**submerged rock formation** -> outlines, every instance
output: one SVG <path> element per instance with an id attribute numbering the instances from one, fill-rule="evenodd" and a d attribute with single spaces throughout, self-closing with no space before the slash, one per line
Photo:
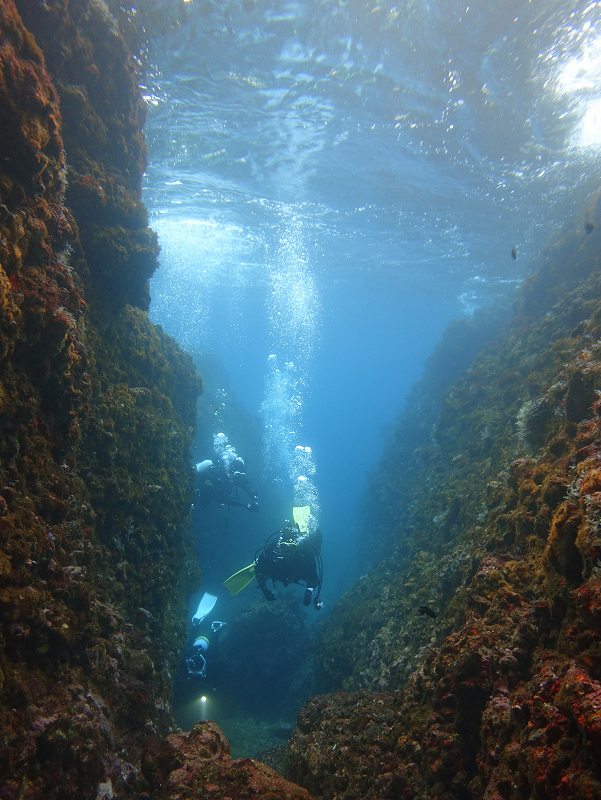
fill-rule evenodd
<path id="1" fill-rule="evenodd" d="M 2 623 L 0 662 L 1 731 L 0 793 L 4 797 L 95 797 L 103 785 L 130 793 L 138 785 L 141 743 L 149 732 L 169 732 L 170 669 L 174 666 L 185 612 L 180 576 L 192 562 L 185 529 L 189 483 L 188 451 L 199 381 L 188 360 L 147 318 L 147 279 L 155 268 L 157 247 L 139 198 L 145 154 L 140 128 L 144 116 L 130 57 L 103 3 L 5 3 L 0 8 L 0 318 L 1 340 L 0 413 L 2 460 L 0 468 L 0 612 Z"/>
<path id="2" fill-rule="evenodd" d="M 102 0 L 3 1 L 0 9 L 0 798 L 16 798 L 158 798 L 233 797 L 308 798 L 307 793 L 251 759 L 232 760 L 222 735 L 208 722 L 185 734 L 175 734 L 170 707 L 171 683 L 185 637 L 186 597 L 198 587 L 199 575 L 187 527 L 192 477 L 189 454 L 201 382 L 189 358 L 147 318 L 148 280 L 156 265 L 157 244 L 139 197 L 146 153 L 141 128 L 145 116 L 133 62 L 114 17 Z"/>
<path id="3" fill-rule="evenodd" d="M 483 350 L 466 373 L 448 388 L 439 404 L 428 394 L 436 377 L 427 372 L 411 399 L 421 409 L 435 409 L 435 416 L 422 422 L 421 441 L 406 426 L 415 416 L 413 406 L 402 416 L 377 476 L 381 513 L 373 523 L 380 537 L 385 530 L 389 556 L 343 599 L 326 624 L 317 649 L 320 690 L 347 689 L 346 693 L 317 696 L 303 709 L 290 749 L 290 775 L 319 796 L 335 799 L 349 798 L 508 799 L 601 797 L 601 296 L 599 200 L 595 198 L 589 211 L 596 228 L 568 233 L 546 253 L 540 270 L 523 289 L 518 307 L 505 335 Z"/>
<path id="4" fill-rule="evenodd" d="M 200 381 L 189 359 L 147 318 L 148 280 L 156 265 L 157 245 L 139 195 L 146 154 L 141 129 L 144 116 L 134 65 L 114 18 L 101 0 L 41 2 L 4 0 L 0 9 L 0 798 L 158 797 L 165 781 L 171 789 L 162 796 L 186 797 L 178 753 L 185 750 L 187 738 L 161 740 L 174 729 L 170 710 L 171 678 L 183 643 L 187 595 L 197 587 L 199 578 L 186 525 L 192 484 L 189 453 Z M 237 782 L 242 796 L 305 797 L 306 793 L 257 765 L 233 762 L 224 751 L 217 773 L 196 756 L 199 769 L 218 784 Z M 150 752 L 169 746 L 159 768 L 150 769 Z"/>
<path id="5" fill-rule="evenodd" d="M 256 717 L 263 720 L 294 719 L 297 710 L 310 693 L 311 677 L 311 638 L 304 619 L 304 607 L 280 597 L 278 603 L 256 602 L 227 626 L 219 646 L 216 667 L 219 673 L 220 687 L 231 705 L 235 705 L 240 715 Z"/>
<path id="6" fill-rule="evenodd" d="M 237 798 L 264 800 L 311 800 L 309 793 L 304 789 L 288 782 L 267 765 L 249 758 L 232 760 L 229 755 L 229 745 L 220 729 L 212 722 L 196 724 L 188 734 L 173 733 L 161 742 L 152 743 L 144 750 L 143 769 L 149 780 L 149 784 L 157 789 L 152 796 L 153 800 L 182 800 L 202 797 L 208 800 L 223 800 Z"/>

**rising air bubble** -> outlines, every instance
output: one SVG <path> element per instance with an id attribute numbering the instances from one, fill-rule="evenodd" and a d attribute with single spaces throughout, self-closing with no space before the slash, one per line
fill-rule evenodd
<path id="1" fill-rule="evenodd" d="M 261 407 L 264 424 L 264 454 L 268 472 L 274 480 L 286 476 L 291 483 L 294 505 L 311 505 L 312 518 L 317 518 L 319 503 L 317 488 L 311 478 L 317 473 L 311 447 L 293 443 L 303 429 L 303 410 L 319 325 L 319 298 L 304 244 L 302 221 L 291 209 L 284 209 L 283 224 L 276 253 L 269 267 L 268 317 L 269 321 L 269 335 L 274 348 L 267 359 L 267 371 L 264 400 Z"/>

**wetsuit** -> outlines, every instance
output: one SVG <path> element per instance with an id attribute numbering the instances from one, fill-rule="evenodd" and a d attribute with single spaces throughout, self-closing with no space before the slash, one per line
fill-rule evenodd
<path id="1" fill-rule="evenodd" d="M 270 580 L 274 583 L 278 581 L 286 586 L 291 583 L 304 583 L 309 589 L 313 590 L 314 600 L 318 599 L 321 586 L 320 563 L 321 535 L 319 531 L 302 534 L 295 526 L 285 526 L 266 545 L 256 559 L 255 574 L 258 584 L 267 600 L 274 600 L 275 596 L 265 583 Z M 308 597 L 308 605 L 311 601 L 311 593 Z"/>

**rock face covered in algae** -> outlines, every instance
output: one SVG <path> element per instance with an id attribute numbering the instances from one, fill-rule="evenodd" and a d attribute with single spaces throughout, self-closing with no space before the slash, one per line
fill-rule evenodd
<path id="1" fill-rule="evenodd" d="M 545 253 L 540 272 L 526 285 L 504 334 L 482 349 L 468 370 L 437 398 L 431 395 L 441 359 L 437 353 L 399 423 L 372 486 L 372 524 L 363 531 L 388 556 L 344 597 L 327 622 L 317 645 L 319 691 L 346 690 L 316 697 L 303 709 L 290 749 L 290 775 L 320 797 L 518 800 L 601 797 L 601 255 L 601 230 L 591 222 L 585 230 L 568 233 Z M 587 212 L 597 224 L 601 205 L 596 197 Z M 455 347 L 462 332 L 457 328 L 441 348 Z M 477 333 L 477 320 L 464 327 L 466 337 Z"/>
<path id="2" fill-rule="evenodd" d="M 185 598 L 199 582 L 186 524 L 191 486 L 189 451 L 200 381 L 189 359 L 147 318 L 148 280 L 156 265 L 157 244 L 139 197 L 145 154 L 141 128 L 144 116 L 132 61 L 114 19 L 100 0 L 2 1 L 0 14 L 0 798 L 188 797 L 201 780 L 236 787 L 227 796 L 261 797 L 304 797 L 308 794 L 258 764 L 234 761 L 213 729 L 175 736 L 169 705 L 172 677 L 184 636 Z M 204 796 L 222 796 L 220 788 Z"/>

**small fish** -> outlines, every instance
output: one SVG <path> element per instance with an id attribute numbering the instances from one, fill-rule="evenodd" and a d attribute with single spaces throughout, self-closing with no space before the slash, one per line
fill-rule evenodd
<path id="1" fill-rule="evenodd" d="M 591 233 L 594 229 L 594 224 L 589 221 L 586 221 L 584 225 L 584 230 L 587 235 Z"/>
<path id="2" fill-rule="evenodd" d="M 419 614 L 428 616 L 433 619 L 437 617 L 437 613 L 429 606 L 425 605 L 421 605 L 418 610 Z"/>
<path id="3" fill-rule="evenodd" d="M 511 250 L 511 258 L 514 260 L 518 259 L 517 258 L 517 249 L 514 245 Z"/>

